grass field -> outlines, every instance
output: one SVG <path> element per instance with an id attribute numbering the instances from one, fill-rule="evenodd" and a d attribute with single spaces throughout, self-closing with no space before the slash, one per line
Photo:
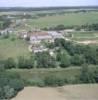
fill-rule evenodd
<path id="1" fill-rule="evenodd" d="M 64 68 L 66 69 L 60 69 L 62 68 L 58 69 L 57 68 L 55 69 L 29 69 L 31 70 L 26 69 L 22 70 L 23 69 L 16 69 L 8 70 L 8 72 L 14 73 L 18 73 L 21 77 L 23 80 L 29 81 L 33 79 L 34 81 L 34 79 L 37 80 L 35 79 L 39 80 L 40 79 L 41 80 L 42 78 L 42 80 L 46 77 L 53 76 L 51 75 L 58 77 L 62 79 L 66 79 L 64 78 L 69 79 L 75 80 L 74 79 L 74 77 L 79 76 L 81 67 L 77 67 L 73 66 L 75 67 Z M 89 68 L 89 70 L 96 70 L 96 69 L 98 66 L 97 64 L 96 66 L 90 65 Z"/>
<path id="2" fill-rule="evenodd" d="M 66 13 L 65 15 L 59 15 L 49 16 L 43 17 L 36 19 L 31 19 L 27 21 L 27 24 L 34 27 L 40 27 L 41 28 L 46 27 L 50 27 L 55 26 L 60 24 L 64 24 L 65 26 L 80 25 L 88 24 L 97 23 L 98 21 L 98 12 L 90 12 L 86 13 L 68 13 L 70 14 Z"/>
<path id="3" fill-rule="evenodd" d="M 5 59 L 9 57 L 18 58 L 16 57 L 23 56 L 28 56 L 29 55 L 28 46 L 28 45 L 24 40 L 16 39 L 13 41 L 9 38 L 8 39 L 4 39 L 0 38 L 0 57 L 1 59 Z"/>
<path id="4" fill-rule="evenodd" d="M 83 38 L 81 37 L 85 38 L 89 38 L 93 37 L 91 38 L 95 37 L 95 32 L 75 32 L 73 33 L 74 37 L 78 38 L 79 37 Z"/>
<path id="5" fill-rule="evenodd" d="M 98 32 L 73 32 L 72 35 L 73 35 L 72 40 L 81 41 L 85 41 L 92 40 L 90 41 L 95 40 L 97 41 L 98 39 Z"/>

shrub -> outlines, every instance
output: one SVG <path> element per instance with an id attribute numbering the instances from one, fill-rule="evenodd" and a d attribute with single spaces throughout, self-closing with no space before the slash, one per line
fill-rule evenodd
<path id="1" fill-rule="evenodd" d="M 9 73 L 5 71 L 4 72 L 0 72 L 0 100 L 10 100 L 10 98 L 14 97 L 17 93 L 18 92 L 22 89 L 24 88 L 24 83 L 17 74 L 13 73 Z"/>
<path id="2" fill-rule="evenodd" d="M 42 79 L 38 78 L 34 78 L 27 81 L 28 86 L 29 85 L 34 86 L 44 87 L 45 85 L 44 81 Z"/>
<path id="3" fill-rule="evenodd" d="M 28 59 L 26 59 L 23 57 L 19 57 L 18 60 L 18 67 L 24 69 L 25 68 L 29 69 L 34 67 L 34 62 L 32 58 Z"/>
<path id="4" fill-rule="evenodd" d="M 16 64 L 13 58 L 9 58 L 3 62 L 4 64 L 5 69 L 9 69 L 17 67 L 16 66 Z"/>
<path id="5" fill-rule="evenodd" d="M 82 65 L 85 61 L 85 59 L 82 55 L 74 54 L 76 55 L 72 56 L 71 61 L 72 65 L 78 66 Z"/>
<path id="6" fill-rule="evenodd" d="M 65 80 L 55 76 L 49 76 L 45 78 L 44 81 L 46 86 L 61 86 L 65 84 Z"/>

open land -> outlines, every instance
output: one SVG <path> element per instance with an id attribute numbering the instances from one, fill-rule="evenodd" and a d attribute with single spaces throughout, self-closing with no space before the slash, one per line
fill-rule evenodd
<path id="1" fill-rule="evenodd" d="M 44 88 L 32 87 L 25 87 L 23 91 L 22 91 L 13 99 L 11 100 L 33 100 L 31 99 L 38 100 L 97 100 L 98 98 L 98 94 L 97 96 L 98 90 L 98 84 L 92 84 L 94 85 L 90 84 L 85 84 L 87 85 L 71 85 L 60 87 L 52 88 L 48 87 Z"/>

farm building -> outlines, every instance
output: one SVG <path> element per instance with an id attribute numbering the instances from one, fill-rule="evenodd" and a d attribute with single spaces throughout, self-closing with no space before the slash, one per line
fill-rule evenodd
<path id="1" fill-rule="evenodd" d="M 29 33 L 30 37 L 29 35 L 30 39 L 30 43 L 33 44 L 37 44 L 43 41 L 49 42 L 53 42 L 54 41 L 51 35 L 48 34 L 48 32 L 38 31 L 40 32 L 35 32 Z"/>
<path id="2" fill-rule="evenodd" d="M 52 36 L 53 39 L 60 38 L 64 38 L 63 35 L 58 32 L 54 31 L 48 31 L 48 33 L 51 37 Z"/>
<path id="3" fill-rule="evenodd" d="M 30 43 L 32 44 L 36 44 L 41 42 L 42 41 L 51 42 L 55 42 L 53 41 L 57 38 L 64 38 L 63 35 L 55 31 L 47 31 L 49 32 L 45 31 L 35 31 L 37 32 L 28 33 L 28 34 L 30 38 Z"/>
<path id="4" fill-rule="evenodd" d="M 17 35 L 19 36 L 19 37 L 24 39 L 27 38 L 27 33 L 28 35 L 27 31 L 23 30 L 20 32 L 19 31 Z"/>

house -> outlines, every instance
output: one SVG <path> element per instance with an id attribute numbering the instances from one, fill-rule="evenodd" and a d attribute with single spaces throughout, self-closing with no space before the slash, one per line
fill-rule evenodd
<path id="1" fill-rule="evenodd" d="M 34 32 L 28 33 L 28 34 L 30 38 L 30 43 L 32 44 L 36 44 L 42 42 L 40 41 L 45 41 L 51 43 L 52 41 L 53 43 L 55 39 L 58 38 L 64 38 L 64 36 L 58 32 L 54 31 L 36 31 Z"/>
<path id="2" fill-rule="evenodd" d="M 60 38 L 64 38 L 63 35 L 58 32 L 54 31 L 48 31 L 48 33 L 51 37 L 52 36 L 53 39 Z"/>
<path id="3" fill-rule="evenodd" d="M 18 32 L 18 36 L 21 38 L 26 39 L 27 37 L 27 33 L 28 35 L 27 31 L 23 30 L 20 32 Z"/>
<path id="4" fill-rule="evenodd" d="M 53 40 L 52 36 L 48 34 L 48 32 L 41 31 L 37 31 L 37 32 L 28 33 L 28 34 L 30 38 L 30 43 L 33 44 L 37 44 L 43 41 L 49 42 L 53 42 Z"/>
<path id="5" fill-rule="evenodd" d="M 75 29 L 65 29 L 64 32 L 75 32 Z"/>
<path id="6" fill-rule="evenodd" d="M 44 52 L 48 51 L 48 48 L 46 48 L 43 46 L 38 46 L 40 47 L 34 46 L 32 46 L 32 49 L 33 53 Z"/>

